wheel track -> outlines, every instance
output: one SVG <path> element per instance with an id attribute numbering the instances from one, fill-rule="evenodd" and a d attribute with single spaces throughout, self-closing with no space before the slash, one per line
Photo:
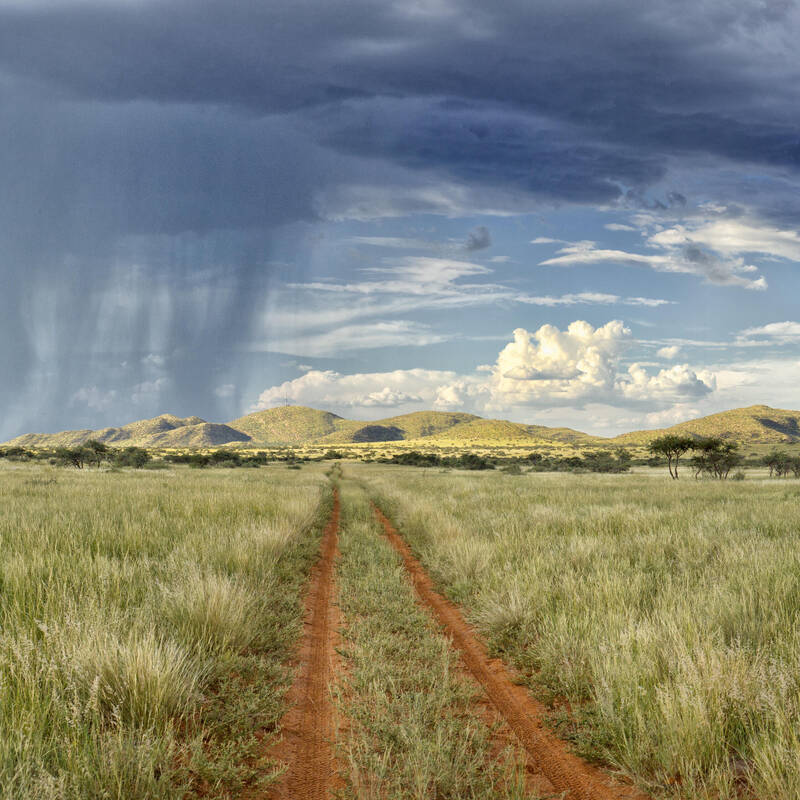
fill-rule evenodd
<path id="1" fill-rule="evenodd" d="M 320 558 L 312 572 L 305 603 L 306 610 L 303 635 L 299 651 L 301 667 L 288 696 L 289 708 L 281 723 L 283 737 L 273 750 L 273 756 L 289 764 L 287 771 L 268 794 L 269 800 L 327 800 L 336 776 L 332 742 L 334 735 L 334 715 L 329 689 L 335 655 L 336 614 L 333 602 L 335 565 L 338 552 L 338 533 L 340 506 L 338 490 L 334 489 L 333 510 L 323 533 Z"/>
<path id="2" fill-rule="evenodd" d="M 468 626 L 458 608 L 435 590 L 431 579 L 406 542 L 379 508 L 373 503 L 374 514 L 383 526 L 387 538 L 401 557 L 422 604 L 429 607 L 451 638 L 469 672 L 483 688 L 490 701 L 504 718 L 528 754 L 531 769 L 544 775 L 565 800 L 646 800 L 647 796 L 634 787 L 621 784 L 601 770 L 568 751 L 565 744 L 542 725 L 546 714 L 545 707 L 532 698 L 524 688 L 515 683 L 511 673 L 502 661 L 490 658 L 485 647 Z"/>

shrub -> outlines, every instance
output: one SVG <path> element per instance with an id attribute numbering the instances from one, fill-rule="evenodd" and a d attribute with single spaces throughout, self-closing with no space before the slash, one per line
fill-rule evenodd
<path id="1" fill-rule="evenodd" d="M 151 456 L 147 450 L 139 447 L 129 446 L 118 452 L 113 456 L 113 462 L 115 466 L 141 468 L 148 464 L 151 460 Z"/>

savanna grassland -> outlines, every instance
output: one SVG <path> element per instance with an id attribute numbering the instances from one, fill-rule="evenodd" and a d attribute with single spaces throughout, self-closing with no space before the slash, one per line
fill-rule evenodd
<path id="1" fill-rule="evenodd" d="M 236 798 L 266 800 L 309 798 L 447 800 L 561 796 L 560 778 L 531 762 L 532 749 L 465 659 L 465 651 L 431 606 L 376 506 L 388 515 L 441 592 L 455 603 L 493 654 L 515 670 L 511 677 L 545 705 L 545 722 L 583 758 L 627 777 L 653 797 L 691 799 L 800 798 L 800 480 L 762 478 L 751 470 L 744 481 L 670 480 L 664 470 L 615 475 L 449 470 L 331 461 L 244 469 L 170 467 L 150 470 L 58 467 L 37 463 L 0 463 L 0 800 Z M 294 734 L 284 724 L 296 703 L 320 760 L 304 766 L 301 747 L 274 750 Z M 327 690 L 310 705 L 302 699 L 317 657 L 326 659 Z M 610 780 L 598 797 L 631 797 L 630 787 Z M 280 794 L 283 778 L 301 782 L 295 795 Z M 312 789 L 304 777 L 327 770 Z M 594 798 L 590 788 L 566 797 Z"/>
<path id="2" fill-rule="evenodd" d="M 70 800 L 155 798 L 231 797 L 271 780 L 276 764 L 264 759 L 263 733 L 274 729 L 283 709 L 283 694 L 291 677 L 285 663 L 302 627 L 301 589 L 318 549 L 320 523 L 326 516 L 331 494 L 323 472 L 268 469 L 235 474 L 224 470 L 105 471 L 0 464 L 0 767 L 0 797 L 4 800 Z"/>
<path id="3" fill-rule="evenodd" d="M 446 594 L 459 604 L 493 651 L 516 666 L 534 693 L 552 703 L 551 721 L 583 754 L 625 772 L 654 795 L 693 798 L 799 798 L 800 789 L 800 482 L 794 480 L 729 482 L 684 480 L 676 482 L 649 475 L 601 476 L 475 474 L 354 465 L 349 470 L 365 482 Z"/>

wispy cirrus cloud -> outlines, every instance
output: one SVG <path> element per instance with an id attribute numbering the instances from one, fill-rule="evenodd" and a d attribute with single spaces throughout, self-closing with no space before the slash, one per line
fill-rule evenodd
<path id="1" fill-rule="evenodd" d="M 334 281 L 317 281 L 287 284 L 286 289 L 307 294 L 309 299 L 303 308 L 281 309 L 280 300 L 266 317 L 275 331 L 291 326 L 297 330 L 311 329 L 373 317 L 388 319 L 411 312 L 443 310 L 493 305 L 524 305 L 554 308 L 582 305 L 660 307 L 673 302 L 662 298 L 629 297 L 607 292 L 573 292 L 560 295 L 536 295 L 493 281 L 494 270 L 474 262 L 427 256 L 407 256 L 390 260 L 386 265 L 362 269 L 367 274 L 387 275 L 387 279 L 340 282 Z M 331 295 L 341 299 L 331 303 Z"/>
<path id="2" fill-rule="evenodd" d="M 645 251 L 622 250 L 605 248 L 590 240 L 569 242 L 542 237 L 532 240 L 533 244 L 564 244 L 553 256 L 538 262 L 542 266 L 571 266 L 587 264 L 613 263 L 648 267 L 656 271 L 690 274 L 702 277 L 709 283 L 725 286 L 736 286 L 753 290 L 767 289 L 767 282 L 763 275 L 757 275 L 760 268 L 748 261 L 754 256 L 769 260 L 784 260 L 800 262 L 800 233 L 793 229 L 780 228 L 758 219 L 739 215 L 738 209 L 731 211 L 723 206 L 705 206 L 697 218 L 687 218 L 664 228 L 663 220 L 650 214 L 639 214 L 634 218 L 644 238 Z M 606 225 L 614 230 L 634 230 L 633 226 Z"/>
<path id="3" fill-rule="evenodd" d="M 800 322 L 792 321 L 770 323 L 745 329 L 739 332 L 736 340 L 738 344 L 750 345 L 755 344 L 769 344 L 788 345 L 800 343 Z"/>
<path id="4" fill-rule="evenodd" d="M 358 350 L 366 350 L 389 347 L 420 347 L 441 343 L 453 338 L 452 334 L 447 334 L 434 331 L 430 326 L 407 320 L 393 320 L 389 321 L 378 321 L 368 324 L 356 324 L 333 328 L 321 332 L 270 339 L 263 347 L 257 345 L 253 346 L 253 350 L 265 350 L 299 356 L 316 357 L 335 356 Z"/>

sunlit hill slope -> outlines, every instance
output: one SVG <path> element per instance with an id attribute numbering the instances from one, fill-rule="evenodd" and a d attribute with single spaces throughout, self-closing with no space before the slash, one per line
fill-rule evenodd
<path id="1" fill-rule="evenodd" d="M 790 444 L 800 442 L 800 411 L 781 410 L 761 405 L 727 411 L 680 423 L 669 428 L 631 432 L 612 438 L 597 437 L 568 428 L 556 428 L 483 418 L 467 413 L 424 411 L 367 422 L 346 419 L 330 412 L 299 406 L 279 407 L 253 413 L 224 424 L 207 422 L 195 416 L 183 418 L 168 414 L 115 427 L 93 430 L 85 429 L 49 434 L 23 434 L 6 444 L 38 449 L 78 445 L 92 438 L 116 446 L 136 446 L 160 448 L 207 448 L 229 445 L 257 447 L 294 446 L 331 446 L 356 443 L 420 442 L 429 445 L 457 447 L 526 446 L 565 446 L 573 448 L 604 446 L 642 447 L 655 437 L 667 432 L 698 436 L 718 436 L 748 445 Z"/>
<path id="2" fill-rule="evenodd" d="M 666 429 L 636 431 L 616 437 L 612 441 L 617 444 L 628 445 L 645 444 L 655 437 L 667 432 L 698 437 L 716 436 L 744 444 L 787 444 L 800 442 L 800 411 L 775 409 L 765 405 L 757 405 L 731 410 L 679 423 Z"/>

